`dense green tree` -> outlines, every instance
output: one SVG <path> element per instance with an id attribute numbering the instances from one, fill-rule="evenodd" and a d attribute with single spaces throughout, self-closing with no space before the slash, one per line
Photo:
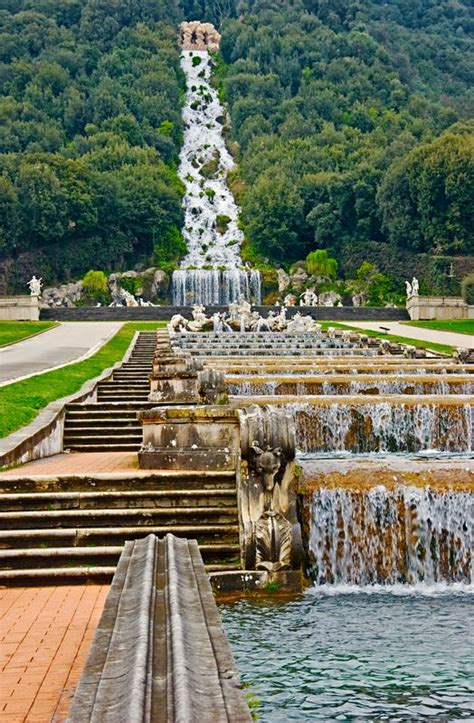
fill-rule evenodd
<path id="1" fill-rule="evenodd" d="M 419 251 L 427 251 L 439 254 L 474 253 L 474 208 L 472 202 L 472 192 L 474 188 L 474 135 L 457 135 L 448 131 L 433 142 L 419 146 L 389 168 L 379 191 L 379 205 L 390 240 L 402 246 L 412 247 Z"/>

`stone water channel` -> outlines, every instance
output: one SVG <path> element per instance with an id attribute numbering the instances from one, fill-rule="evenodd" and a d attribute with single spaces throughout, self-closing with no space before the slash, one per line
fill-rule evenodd
<path id="1" fill-rule="evenodd" d="M 260 721 L 365 720 L 470 720 L 474 703 L 472 649 L 474 475 L 473 399 L 474 367 L 435 357 L 411 358 L 329 338 L 322 332 L 309 339 L 303 335 L 252 334 L 177 334 L 173 342 L 216 370 L 224 371 L 231 405 L 284 408 L 295 417 L 298 454 L 300 516 L 310 588 L 296 598 L 282 601 L 278 596 L 227 602 L 221 606 L 224 625 L 242 676 L 259 703 Z"/>

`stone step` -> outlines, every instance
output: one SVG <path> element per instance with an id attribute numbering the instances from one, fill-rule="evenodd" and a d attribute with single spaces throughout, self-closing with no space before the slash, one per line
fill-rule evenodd
<path id="1" fill-rule="evenodd" d="M 142 437 L 142 431 L 140 426 L 125 426 L 104 427 L 86 427 L 66 428 L 64 435 L 64 443 L 73 442 L 85 443 L 90 440 L 94 444 L 108 440 L 115 442 L 119 437 L 121 441 L 137 442 L 141 443 Z"/>
<path id="2" fill-rule="evenodd" d="M 109 381 L 100 383 L 99 390 L 110 389 L 124 388 L 124 380 L 113 380 Z M 144 389 L 149 390 L 149 382 L 137 380 L 138 381 L 132 381 L 126 380 L 126 388 L 136 390 L 134 389 L 142 390 Z"/>
<path id="3" fill-rule="evenodd" d="M 133 402 L 137 404 L 144 402 L 148 402 L 149 391 L 142 393 L 134 392 L 130 391 L 129 393 L 125 390 L 109 392 L 109 393 L 98 392 L 97 400 L 97 404 L 113 402 L 117 403 L 122 402 Z"/>
<path id="4" fill-rule="evenodd" d="M 4 493 L 0 495 L 0 512 L 16 512 L 45 510 L 46 511 L 73 509 L 90 509 L 97 510 L 104 509 L 159 508 L 178 509 L 204 507 L 202 508 L 236 507 L 236 487 L 224 489 L 192 490 L 175 489 L 165 490 L 151 489 L 147 490 L 97 491 L 34 492 Z"/>
<path id="5" fill-rule="evenodd" d="M 98 443 L 90 444 L 82 442 L 77 444 L 77 442 L 65 444 L 65 448 L 70 449 L 76 452 L 103 452 L 107 453 L 112 452 L 139 452 L 142 443 L 132 442 L 128 443 L 111 441 L 110 443 Z"/>
<path id="6" fill-rule="evenodd" d="M 108 401 L 106 402 L 89 404 L 71 404 L 67 405 L 67 409 L 68 413 L 97 413 L 101 412 L 108 413 L 119 413 L 123 411 L 125 413 L 134 413 L 138 410 L 144 408 L 138 403 L 128 401 L 122 404 Z M 146 405 L 150 407 L 155 406 L 153 402 L 147 402 Z"/>
<path id="7" fill-rule="evenodd" d="M 170 525 L 177 525 L 185 523 L 194 525 L 219 524 L 233 524 L 239 515 L 236 507 L 144 507 L 132 509 L 76 509 L 44 510 L 13 512 L 0 512 L 0 527 L 3 531 L 10 530 L 40 529 L 65 526 L 84 527 L 92 525 L 98 527 L 105 527 L 113 523 L 127 526 L 131 524 L 144 526 L 165 524 Z"/>
<path id="8" fill-rule="evenodd" d="M 141 431 L 141 425 L 137 420 L 136 416 L 125 417 L 117 415 L 107 417 L 92 415 L 85 415 L 81 417 L 69 417 L 65 424 L 65 433 L 85 429 L 93 429 L 99 426 L 103 429 L 113 430 L 115 428 L 120 428 L 125 427 L 136 432 Z"/>
<path id="9" fill-rule="evenodd" d="M 116 565 L 123 550 L 123 546 L 106 546 L 70 547 L 18 548 L 7 550 L 0 550 L 0 571 L 13 570 L 74 566 L 85 566 L 104 567 Z M 216 543 L 200 545 L 200 551 L 205 563 L 220 566 L 224 569 L 240 564 L 240 546 L 236 544 L 222 544 Z"/>
<path id="10" fill-rule="evenodd" d="M 55 475 L 42 475 L 26 476 L 19 471 L 18 476 L 0 477 L 0 491 L 6 494 L 46 494 L 64 492 L 109 492 L 124 495 L 130 492 L 141 493 L 159 490 L 163 494 L 170 493 L 178 495 L 190 492 L 207 492 L 217 490 L 225 490 L 236 494 L 235 471 L 194 470 L 172 471 L 152 471 L 145 473 L 133 470 L 128 472 L 110 473 Z M 4 497 L 0 493 L 0 501 Z"/>
<path id="11" fill-rule="evenodd" d="M 36 547 L 45 548 L 54 547 L 103 546 L 123 545 L 125 541 L 144 537 L 151 533 L 160 536 L 170 533 L 180 537 L 185 537 L 198 540 L 199 544 L 232 544 L 237 545 L 239 541 L 239 524 L 223 524 L 219 523 L 211 524 L 203 523 L 198 525 L 192 524 L 170 524 L 146 525 L 102 526 L 88 527 L 36 528 L 0 530 L 0 549 L 7 549 L 18 548 L 22 549 Z"/>
<path id="12" fill-rule="evenodd" d="M 93 580 L 99 582 L 110 582 L 115 572 L 115 566 L 103 567 L 68 567 L 56 568 L 40 568 L 13 570 L 0 570 L 0 582 L 12 585 L 44 584 L 48 583 L 53 584 L 59 583 L 80 582 Z"/>

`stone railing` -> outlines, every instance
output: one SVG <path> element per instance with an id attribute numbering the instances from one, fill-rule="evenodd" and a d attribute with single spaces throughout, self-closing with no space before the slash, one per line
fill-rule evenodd
<path id="1" fill-rule="evenodd" d="M 186 723 L 209 721 L 216 723 L 250 723 L 251 717 L 240 686 L 240 680 L 229 645 L 223 632 L 219 615 L 197 543 L 168 535 L 163 540 L 151 535 L 144 539 L 127 543 L 120 559 L 93 643 L 74 697 L 68 721 L 72 723 L 85 723 L 91 721 L 139 723 L 147 721 L 179 721 Z"/>

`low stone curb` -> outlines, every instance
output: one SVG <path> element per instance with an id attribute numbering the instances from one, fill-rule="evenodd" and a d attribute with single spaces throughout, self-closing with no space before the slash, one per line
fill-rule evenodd
<path id="1" fill-rule="evenodd" d="M 87 380 L 82 386 L 79 391 L 50 403 L 41 411 L 30 424 L 14 432 L 0 441 L 0 467 L 8 467 L 61 453 L 63 449 L 63 440 L 65 413 L 65 406 L 72 402 L 85 402 L 94 400 L 98 383 L 111 377 L 114 371 L 119 368 L 128 360 L 135 345 L 138 334 L 136 331 L 123 358 L 111 367 L 104 370 L 95 378 Z"/>

